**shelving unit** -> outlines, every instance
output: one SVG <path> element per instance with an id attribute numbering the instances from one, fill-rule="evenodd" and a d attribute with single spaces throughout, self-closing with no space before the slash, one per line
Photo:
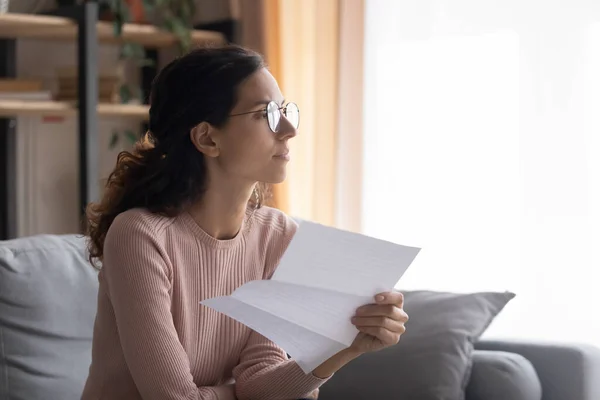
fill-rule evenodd
<path id="1" fill-rule="evenodd" d="M 77 114 L 77 107 L 75 103 L 55 101 L 43 101 L 39 102 L 12 100 L 0 100 L 0 117 L 31 116 L 72 116 Z M 109 103 L 101 103 L 97 105 L 97 112 L 99 116 L 112 116 L 137 118 L 141 120 L 147 119 L 149 107 L 145 105 L 117 104 Z"/>
<path id="2" fill-rule="evenodd" d="M 130 117 L 143 121 L 148 117 L 148 105 L 98 104 L 97 60 L 99 44 L 131 42 L 144 46 L 148 54 L 156 58 L 158 49 L 172 46 L 177 43 L 175 36 L 150 25 L 125 24 L 120 38 L 114 37 L 112 24 L 98 21 L 98 4 L 94 1 L 87 1 L 80 5 L 59 9 L 51 15 L 16 14 L 12 13 L 0 14 L 0 77 L 16 77 L 16 40 L 22 38 L 70 41 L 77 41 L 78 101 L 74 103 L 55 101 L 34 102 L 9 100 L 0 100 L 0 240 L 16 237 L 17 192 L 16 187 L 16 117 L 25 115 L 34 116 L 78 116 L 78 138 L 80 178 L 79 187 L 79 205 L 82 213 L 89 201 L 98 200 L 98 116 Z M 221 44 L 234 41 L 235 22 L 225 21 L 195 30 L 192 35 L 194 45 L 209 43 Z M 143 67 L 142 72 L 142 89 L 147 92 L 151 81 L 156 72 L 155 67 Z"/>
<path id="3" fill-rule="evenodd" d="M 0 37 L 7 38 L 29 38 L 49 40 L 75 40 L 78 35 L 78 23 L 72 19 L 63 17 L 27 14 L 6 13 L 0 15 Z M 110 43 L 129 42 L 136 43 L 149 48 L 158 48 L 176 45 L 176 39 L 171 33 L 163 31 L 151 25 L 124 24 L 121 38 L 116 38 L 113 33 L 113 27 L 110 22 L 96 22 L 96 34 L 100 43 Z M 192 42 L 198 45 L 208 42 L 221 42 L 225 40 L 223 34 L 219 32 L 204 30 L 197 30 L 192 33 Z"/>

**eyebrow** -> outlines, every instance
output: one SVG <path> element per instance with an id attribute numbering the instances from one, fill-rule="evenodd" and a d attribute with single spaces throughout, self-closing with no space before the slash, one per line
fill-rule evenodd
<path id="1" fill-rule="evenodd" d="M 253 103 L 252 107 L 255 107 L 261 105 L 267 105 L 271 100 L 260 100 Z M 282 107 L 284 103 L 285 105 L 286 100 L 284 98 L 281 103 L 281 105 Z"/>

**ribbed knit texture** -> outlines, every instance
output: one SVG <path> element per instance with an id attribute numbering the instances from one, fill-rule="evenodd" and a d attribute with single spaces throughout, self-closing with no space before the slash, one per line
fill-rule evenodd
<path id="1" fill-rule="evenodd" d="M 113 400 L 128 399 L 218 399 L 223 385 L 235 379 L 237 399 L 299 399 L 307 396 L 325 382 L 311 374 L 305 374 L 295 362 L 288 359 L 284 351 L 266 338 L 243 325 L 199 303 L 204 299 L 230 294 L 238 287 L 251 280 L 270 278 L 297 228 L 296 223 L 280 211 L 265 206 L 255 212 L 249 223 L 245 222 L 239 234 L 231 240 L 218 240 L 210 236 L 199 227 L 187 212 L 175 218 L 162 217 L 140 209 L 130 210 L 119 215 L 112 224 L 105 241 L 103 265 L 99 275 L 98 307 L 94 330 L 92 361 L 82 400 L 109 399 Z"/>

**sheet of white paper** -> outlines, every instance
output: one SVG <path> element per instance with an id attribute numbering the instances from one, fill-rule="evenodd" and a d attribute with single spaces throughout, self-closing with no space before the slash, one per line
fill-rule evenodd
<path id="1" fill-rule="evenodd" d="M 419 248 L 403 246 L 301 220 L 300 227 L 292 240 L 271 280 L 249 282 L 239 288 L 230 296 L 206 300 L 201 303 L 233 318 L 265 336 L 289 353 L 307 374 L 334 354 L 350 345 L 358 332 L 349 320 L 359 306 L 372 302 L 375 294 L 384 291 L 392 290 L 419 252 Z"/>
<path id="2" fill-rule="evenodd" d="M 379 292 L 393 289 L 419 252 L 420 248 L 404 246 L 358 234 L 337 229 L 306 221 L 300 221 L 299 228 L 284 255 L 272 279 L 311 287 L 327 289 L 360 296 L 373 296 Z"/>
<path id="3" fill-rule="evenodd" d="M 325 360 L 347 347 L 342 344 L 264 311 L 258 309 L 232 297 L 228 296 L 209 299 L 201 302 L 206 306 L 227 315 L 252 329 L 275 343 L 289 354 L 307 375 Z"/>
<path id="4" fill-rule="evenodd" d="M 362 305 L 372 302 L 372 298 L 351 295 L 333 291 L 296 285 L 285 282 L 261 280 L 247 283 L 233 293 L 232 297 L 244 303 L 314 332 L 347 346 L 351 345 L 358 332 L 350 320 L 356 309 Z"/>

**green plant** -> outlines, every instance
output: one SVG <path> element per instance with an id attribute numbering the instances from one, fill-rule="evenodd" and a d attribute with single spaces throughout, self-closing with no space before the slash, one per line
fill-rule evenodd
<path id="1" fill-rule="evenodd" d="M 117 130 L 113 130 L 110 140 L 109 145 L 109 150 L 114 150 L 122 139 L 126 141 L 128 145 L 132 145 L 140 138 L 132 131 L 128 129 L 122 132 Z"/>
<path id="2" fill-rule="evenodd" d="M 144 15 L 146 23 L 153 22 L 158 27 L 172 33 L 177 39 L 177 45 L 180 55 L 190 50 L 192 46 L 191 34 L 193 29 L 193 18 L 195 14 L 195 0 L 142 0 Z M 123 25 L 131 21 L 131 14 L 130 5 L 138 0 L 101 0 L 100 6 L 105 8 L 112 17 L 114 36 L 121 37 L 123 30 Z M 120 61 L 131 60 L 140 67 L 152 65 L 153 61 L 146 58 L 146 52 L 143 46 L 134 43 L 124 42 L 121 46 L 119 54 Z M 119 88 L 119 96 L 121 103 L 128 103 L 133 99 L 141 100 L 141 91 L 139 87 L 133 88 L 123 81 Z M 118 145 L 121 136 L 132 145 L 138 138 L 133 132 L 127 130 L 123 132 L 113 131 L 109 146 L 112 150 Z"/>
<path id="3" fill-rule="evenodd" d="M 143 6 L 145 20 L 149 23 L 152 18 L 158 27 L 172 33 L 177 39 L 178 48 L 180 53 L 184 53 L 190 50 L 192 45 L 191 34 L 193 27 L 193 18 L 195 11 L 195 0 L 110 0 L 109 9 L 113 19 L 113 29 L 115 37 L 121 37 L 124 24 L 128 23 L 131 19 L 130 4 L 136 1 L 141 1 Z M 139 44 L 124 42 L 121 47 L 119 55 L 120 60 L 132 60 L 140 67 L 152 65 L 153 61 L 146 58 L 145 49 Z M 121 103 L 127 103 L 134 98 L 139 98 L 139 90 L 132 89 L 124 82 L 119 89 Z"/>
<path id="4" fill-rule="evenodd" d="M 153 16 L 157 26 L 170 32 L 178 39 L 178 45 L 180 52 L 185 52 L 190 50 L 192 43 L 191 38 L 191 34 L 193 27 L 193 18 L 195 14 L 195 0 L 141 0 L 143 5 L 146 22 L 150 23 Z M 113 16 L 113 20 L 114 36 L 121 37 L 123 25 L 131 20 L 131 14 L 129 6 L 130 1 L 124 0 L 111 0 L 110 5 L 110 9 Z"/>

